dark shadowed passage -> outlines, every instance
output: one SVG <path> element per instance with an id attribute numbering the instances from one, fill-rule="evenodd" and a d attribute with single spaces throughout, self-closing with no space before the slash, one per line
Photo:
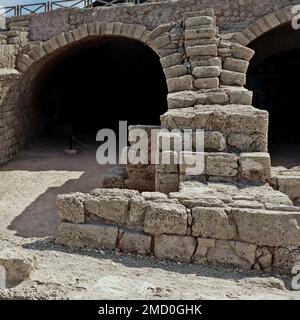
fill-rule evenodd
<path id="1" fill-rule="evenodd" d="M 256 51 L 255 55 L 250 64 L 247 77 L 247 89 L 254 91 L 253 105 L 258 108 L 265 109 L 269 112 L 269 149 L 276 162 L 276 157 L 285 153 L 285 157 L 290 159 L 292 165 L 300 164 L 300 135 L 299 120 L 298 116 L 300 108 L 299 84 L 300 64 L 300 32 L 292 29 L 290 23 L 266 33 L 248 45 Z M 287 164 L 286 162 L 281 164 Z"/>
<path id="2" fill-rule="evenodd" d="M 157 54 L 146 45 L 138 41 L 120 37 L 105 37 L 101 38 L 93 38 L 82 41 L 69 48 L 65 49 L 42 68 L 35 79 L 34 91 L 31 105 L 38 109 L 43 125 L 41 135 L 59 135 L 67 137 L 72 130 L 75 137 L 88 134 L 94 140 L 98 130 L 104 128 L 117 129 L 119 120 L 128 120 L 128 125 L 135 124 L 147 124 L 156 125 L 160 124 L 160 117 L 167 109 L 167 91 L 166 80 Z"/>

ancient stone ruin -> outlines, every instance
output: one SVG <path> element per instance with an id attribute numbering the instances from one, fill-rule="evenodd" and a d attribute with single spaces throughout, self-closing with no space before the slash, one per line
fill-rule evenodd
<path id="1" fill-rule="evenodd" d="M 251 107 L 252 93 L 244 88 L 249 61 L 254 54 L 253 50 L 227 39 L 218 34 L 213 10 L 186 13 L 180 22 L 161 25 L 148 34 L 147 40 L 160 56 L 168 86 L 168 110 L 161 118 L 161 127 L 169 129 L 184 129 L 189 128 L 205 130 L 205 173 L 196 177 L 185 175 L 186 164 L 154 165 L 129 165 L 125 168 L 115 168 L 105 177 L 104 186 L 108 189 L 96 189 L 87 194 L 78 193 L 59 196 L 57 202 L 58 212 L 62 221 L 59 227 L 57 243 L 73 246 L 89 246 L 113 249 L 182 261 L 231 265 L 243 268 L 279 272 L 290 272 L 292 265 L 298 257 L 300 209 L 294 206 L 288 196 L 265 184 L 271 177 L 271 161 L 267 152 L 268 138 L 268 112 Z M 180 153 L 173 149 L 165 152 L 171 154 L 171 158 L 180 157 Z M 198 157 L 197 152 L 190 152 L 189 157 Z M 143 126 L 133 127 L 128 130 L 137 130 Z M 156 128 L 149 126 L 145 129 Z"/>
<path id="2" fill-rule="evenodd" d="M 205 133 L 205 172 L 191 176 L 186 175 L 187 163 L 165 165 L 141 164 L 116 167 L 106 174 L 102 187 L 89 192 L 60 195 L 57 199 L 57 210 L 60 220 L 56 243 L 71 246 L 86 246 L 111 249 L 187 262 L 224 265 L 270 272 L 290 273 L 293 266 L 299 259 L 300 247 L 300 208 L 293 205 L 293 200 L 300 197 L 299 171 L 271 170 L 271 160 L 268 151 L 269 112 L 252 107 L 252 92 L 245 88 L 247 70 L 254 51 L 246 46 L 255 32 L 246 28 L 244 32 L 231 33 L 219 31 L 214 9 L 191 11 L 182 9 L 175 21 L 162 23 L 151 28 L 118 20 L 111 21 L 95 20 L 82 23 L 73 22 L 74 27 L 46 39 L 35 30 L 36 40 L 28 41 L 26 29 L 19 31 L 9 30 L 9 43 L 15 40 L 26 43 L 15 56 L 7 53 L 14 61 L 18 72 L 8 74 L 2 73 L 2 96 L 5 91 L 29 90 L 25 84 L 32 78 L 49 55 L 54 55 L 65 47 L 89 37 L 108 36 L 119 36 L 136 39 L 146 44 L 157 53 L 166 78 L 168 111 L 161 115 L 161 126 L 129 126 L 129 138 L 133 130 L 162 128 L 169 129 L 203 129 Z M 6 137 L 0 150 L 0 158 L 2 162 L 9 160 L 31 135 L 20 138 L 18 131 L 27 126 L 26 113 L 21 107 L 13 109 L 18 126 L 12 126 L 7 130 L 10 106 L 21 105 L 17 95 L 4 95 L 2 109 L 4 125 L 0 126 L 0 138 Z M 279 16 L 272 13 L 264 18 L 269 29 L 281 23 L 288 16 Z M 166 152 L 173 160 L 183 155 L 174 147 L 160 153 L 161 158 Z M 27 27 L 26 21 L 12 21 L 10 26 Z M 202 154 L 192 151 L 184 155 L 194 160 Z M 11 38 L 12 32 L 18 33 Z"/>

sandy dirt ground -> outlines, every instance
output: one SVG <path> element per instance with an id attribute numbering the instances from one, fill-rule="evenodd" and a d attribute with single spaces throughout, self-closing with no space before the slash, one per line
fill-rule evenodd
<path id="1" fill-rule="evenodd" d="M 19 154 L 17 159 L 0 168 L 0 254 L 4 250 L 20 256 L 27 256 L 35 261 L 35 268 L 29 278 L 5 290 L 0 290 L 0 298 L 11 299 L 15 298 L 26 299 L 144 299 L 300 299 L 300 292 L 290 290 L 291 278 L 252 272 L 246 272 L 203 266 L 160 261 L 150 257 L 144 257 L 99 250 L 83 250 L 67 248 L 53 244 L 57 225 L 57 217 L 55 211 L 55 198 L 57 194 L 76 191 L 88 191 L 101 185 L 101 176 L 109 167 L 99 167 L 95 160 L 95 148 L 88 149 L 82 148 L 77 156 L 63 156 L 63 146 L 52 145 L 49 143 L 37 144 Z"/>

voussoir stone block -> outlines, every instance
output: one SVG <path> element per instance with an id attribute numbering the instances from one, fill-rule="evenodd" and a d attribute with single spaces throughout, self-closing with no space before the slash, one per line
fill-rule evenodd
<path id="1" fill-rule="evenodd" d="M 249 63 L 248 61 L 227 57 L 229 58 L 225 58 L 223 65 L 223 68 L 227 70 L 233 71 L 241 73 L 246 73 L 249 65 Z"/>
<path id="2" fill-rule="evenodd" d="M 176 260 L 181 261 L 185 261 L 189 262 L 190 261 L 195 250 L 196 245 L 197 241 L 194 237 L 184 236 L 167 235 L 161 234 L 163 235 L 156 235 L 154 241 L 154 255 L 159 258 L 164 259 Z"/>
<path id="3" fill-rule="evenodd" d="M 227 85 L 231 85 L 242 86 L 246 84 L 246 76 L 244 73 L 236 72 L 232 71 L 222 70 L 220 78 L 221 83 Z"/>
<path id="4" fill-rule="evenodd" d="M 164 203 L 158 203 L 152 202 L 147 204 L 144 225 L 144 232 L 151 234 L 173 234 L 182 235 L 186 234 L 187 228 L 187 215 L 186 208 L 182 205 L 178 204 Z"/>
<path id="5" fill-rule="evenodd" d="M 248 61 L 253 57 L 254 53 L 255 53 L 253 49 L 240 45 L 236 43 L 232 43 L 231 47 L 232 55 L 234 58 Z"/>
<path id="6" fill-rule="evenodd" d="M 169 55 L 160 59 L 161 64 L 163 68 L 167 68 L 178 65 L 181 65 L 183 61 L 183 58 L 182 53 L 175 53 L 170 55 Z"/>
<path id="7" fill-rule="evenodd" d="M 253 181 L 257 181 L 264 182 L 268 180 L 271 176 L 271 161 L 269 153 L 261 152 L 254 152 L 252 153 L 241 153 L 239 161 L 240 167 L 240 173 L 242 177 L 248 180 Z"/>
<path id="8" fill-rule="evenodd" d="M 187 67 L 183 65 L 179 65 L 175 66 L 164 69 L 164 71 L 166 78 L 167 79 L 179 77 L 187 74 Z"/>

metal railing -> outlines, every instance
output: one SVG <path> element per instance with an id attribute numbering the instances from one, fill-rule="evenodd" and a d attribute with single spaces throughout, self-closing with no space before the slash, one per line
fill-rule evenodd
<path id="1" fill-rule="evenodd" d="M 152 0 L 58 0 L 56 1 L 51 1 L 38 3 L 19 5 L 3 7 L 1 9 L 0 14 L 8 17 L 13 16 L 24 15 L 29 14 L 46 12 L 61 8 L 67 7 L 72 8 L 76 7 L 79 8 L 87 8 L 101 6 L 105 7 L 126 4 L 140 4 L 145 3 L 152 2 Z"/>

